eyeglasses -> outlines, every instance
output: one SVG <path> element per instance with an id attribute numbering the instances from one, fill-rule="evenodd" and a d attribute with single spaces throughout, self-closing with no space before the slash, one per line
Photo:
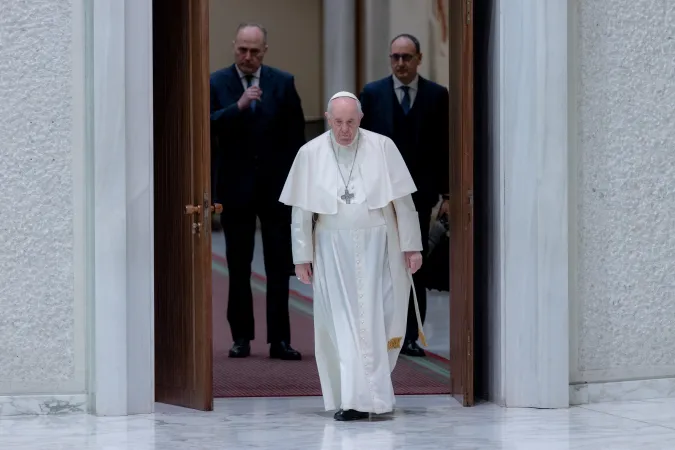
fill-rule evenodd
<path id="1" fill-rule="evenodd" d="M 415 55 L 407 54 L 401 54 L 395 53 L 390 55 L 390 58 L 392 62 L 397 62 L 401 60 L 406 63 L 411 61 Z"/>

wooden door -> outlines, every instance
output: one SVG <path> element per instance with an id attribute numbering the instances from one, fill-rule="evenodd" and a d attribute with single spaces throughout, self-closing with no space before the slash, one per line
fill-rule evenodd
<path id="1" fill-rule="evenodd" d="M 450 36 L 450 137 L 451 166 L 450 275 L 450 348 L 451 393 L 465 406 L 472 406 L 474 402 L 474 373 L 473 298 L 473 252 L 474 248 L 473 229 L 474 225 L 473 212 L 474 115 L 473 64 L 473 2 L 469 0 L 450 0 L 449 22 Z"/>
<path id="2" fill-rule="evenodd" d="M 155 401 L 202 410 L 213 410 L 212 374 L 211 234 L 209 92 L 208 0 L 164 0 L 153 2 L 154 147 L 155 289 Z"/>

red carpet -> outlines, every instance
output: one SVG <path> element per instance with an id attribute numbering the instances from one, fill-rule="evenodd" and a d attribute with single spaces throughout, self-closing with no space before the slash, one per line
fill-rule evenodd
<path id="1" fill-rule="evenodd" d="M 254 310 L 256 321 L 256 340 L 252 342 L 252 354 L 249 358 L 239 359 L 228 359 L 228 351 L 232 343 L 231 335 L 226 316 L 228 278 L 221 270 L 213 270 L 214 368 L 214 398 L 235 397 L 274 397 L 297 396 L 320 396 L 321 392 L 318 374 L 314 357 L 313 322 L 311 315 L 311 300 L 305 299 L 298 295 L 291 294 L 291 306 L 290 311 L 293 347 L 303 354 L 303 361 L 291 361 L 269 360 L 266 339 L 265 308 L 265 293 L 260 290 L 263 281 L 254 280 Z M 449 363 L 441 358 L 427 357 L 416 363 L 413 358 L 401 357 L 393 374 L 395 390 L 397 395 L 442 394 L 449 394 Z M 214 255 L 214 261 L 222 262 L 222 258 Z"/>

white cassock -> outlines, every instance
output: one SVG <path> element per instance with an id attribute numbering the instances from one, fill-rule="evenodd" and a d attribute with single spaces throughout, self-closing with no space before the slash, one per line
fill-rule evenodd
<path id="1" fill-rule="evenodd" d="M 315 353 L 326 410 L 345 409 L 379 414 L 392 411 L 395 403 L 391 375 L 397 360 L 406 328 L 407 314 L 412 281 L 407 268 L 403 251 L 422 251 L 418 216 L 411 197 L 416 188 L 398 149 L 389 137 L 360 129 L 351 146 L 339 146 L 329 130 L 300 148 L 280 198 L 281 203 L 293 206 L 292 234 L 294 264 L 313 262 Z M 354 196 L 348 204 L 345 195 L 345 181 Z"/>

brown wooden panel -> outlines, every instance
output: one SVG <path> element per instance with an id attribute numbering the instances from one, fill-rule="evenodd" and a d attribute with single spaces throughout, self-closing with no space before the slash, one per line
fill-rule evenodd
<path id="1" fill-rule="evenodd" d="M 157 401 L 202 410 L 213 410 L 212 384 L 211 260 L 210 205 L 210 163 L 208 53 L 208 0 L 164 0 L 153 4 L 154 139 L 155 245 L 155 386 Z M 185 215 L 185 205 L 203 205 L 199 215 Z M 202 228 L 194 229 L 196 223 Z"/>
<path id="2" fill-rule="evenodd" d="M 471 0 L 450 0 L 450 134 L 451 170 L 450 271 L 450 331 L 451 393 L 465 406 L 474 405 L 473 362 L 473 165 L 474 156 L 473 139 L 474 114 L 473 75 L 473 8 Z"/>

